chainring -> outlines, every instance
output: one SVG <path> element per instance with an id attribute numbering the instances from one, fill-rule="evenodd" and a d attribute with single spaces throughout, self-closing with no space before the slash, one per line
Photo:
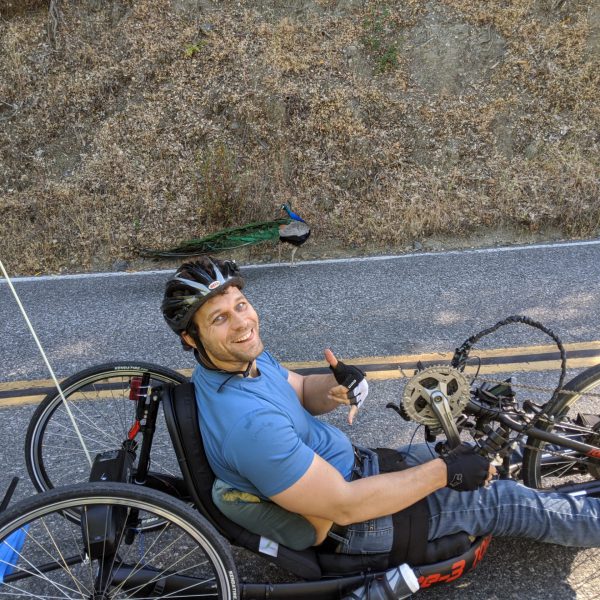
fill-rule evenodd
<path id="1" fill-rule="evenodd" d="M 419 371 L 408 381 L 404 389 L 401 407 L 412 421 L 438 429 L 441 425 L 431 406 L 431 392 L 440 391 L 447 398 L 452 416 L 456 417 L 461 414 L 470 397 L 470 386 L 464 374 L 460 371 L 448 365 L 435 365 Z"/>

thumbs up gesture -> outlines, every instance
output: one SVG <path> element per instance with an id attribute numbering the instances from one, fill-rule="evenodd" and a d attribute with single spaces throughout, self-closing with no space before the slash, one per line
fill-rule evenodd
<path id="1" fill-rule="evenodd" d="M 368 385 L 365 374 L 357 367 L 340 362 L 329 348 L 323 352 L 338 385 L 330 389 L 328 394 L 328 398 L 341 404 L 347 404 L 351 406 L 348 416 L 348 423 L 352 424 L 355 416 L 368 394 Z"/>

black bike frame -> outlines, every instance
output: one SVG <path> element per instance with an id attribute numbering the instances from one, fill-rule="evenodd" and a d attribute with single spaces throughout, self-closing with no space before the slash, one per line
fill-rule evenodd
<path id="1" fill-rule="evenodd" d="M 592 445 L 535 427 L 522 425 L 507 415 L 500 413 L 495 415 L 495 419 L 504 425 L 517 432 L 523 433 L 532 438 L 552 444 L 568 448 L 588 457 L 594 461 L 600 463 L 600 449 Z"/>

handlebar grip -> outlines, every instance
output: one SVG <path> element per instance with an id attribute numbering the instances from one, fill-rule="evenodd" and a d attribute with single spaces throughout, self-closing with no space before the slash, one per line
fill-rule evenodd
<path id="1" fill-rule="evenodd" d="M 483 429 L 487 436 L 484 441 L 480 444 L 479 449 L 480 453 L 484 456 L 496 455 L 504 448 L 509 441 L 509 431 L 507 427 L 501 425 L 495 430 L 490 426 L 488 425 Z"/>

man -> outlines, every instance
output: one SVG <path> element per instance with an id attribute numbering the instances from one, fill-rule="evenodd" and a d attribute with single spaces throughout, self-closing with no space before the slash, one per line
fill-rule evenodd
<path id="1" fill-rule="evenodd" d="M 339 362 L 330 350 L 324 352 L 333 374 L 303 376 L 283 368 L 265 351 L 261 340 L 258 315 L 242 292 L 244 282 L 234 262 L 207 259 L 183 265 L 168 283 L 162 307 L 167 324 L 179 335 L 184 346 L 193 349 L 199 363 L 193 375 L 201 418 L 200 425 L 208 459 L 219 481 L 243 496 L 271 501 L 280 523 L 297 526 L 294 516 L 310 524 L 313 544 L 321 544 L 328 537 L 335 539 L 336 551 L 350 553 L 395 552 L 399 535 L 397 514 L 423 521 L 423 512 L 413 511 L 416 506 L 426 507 L 425 530 L 429 540 L 463 531 L 473 535 L 491 534 L 524 537 L 571 546 L 593 547 L 600 545 L 600 501 L 588 498 L 575 498 L 558 494 L 542 494 L 510 481 L 491 481 L 495 469 L 472 448 L 464 444 L 441 459 L 425 443 L 400 454 L 406 459 L 400 470 L 378 474 L 382 456 L 365 449 L 355 449 L 345 435 L 337 429 L 315 418 L 342 405 L 351 405 L 349 416 L 351 422 L 369 390 L 359 370 Z M 270 517 L 255 524 L 254 531 L 268 537 Z"/>

